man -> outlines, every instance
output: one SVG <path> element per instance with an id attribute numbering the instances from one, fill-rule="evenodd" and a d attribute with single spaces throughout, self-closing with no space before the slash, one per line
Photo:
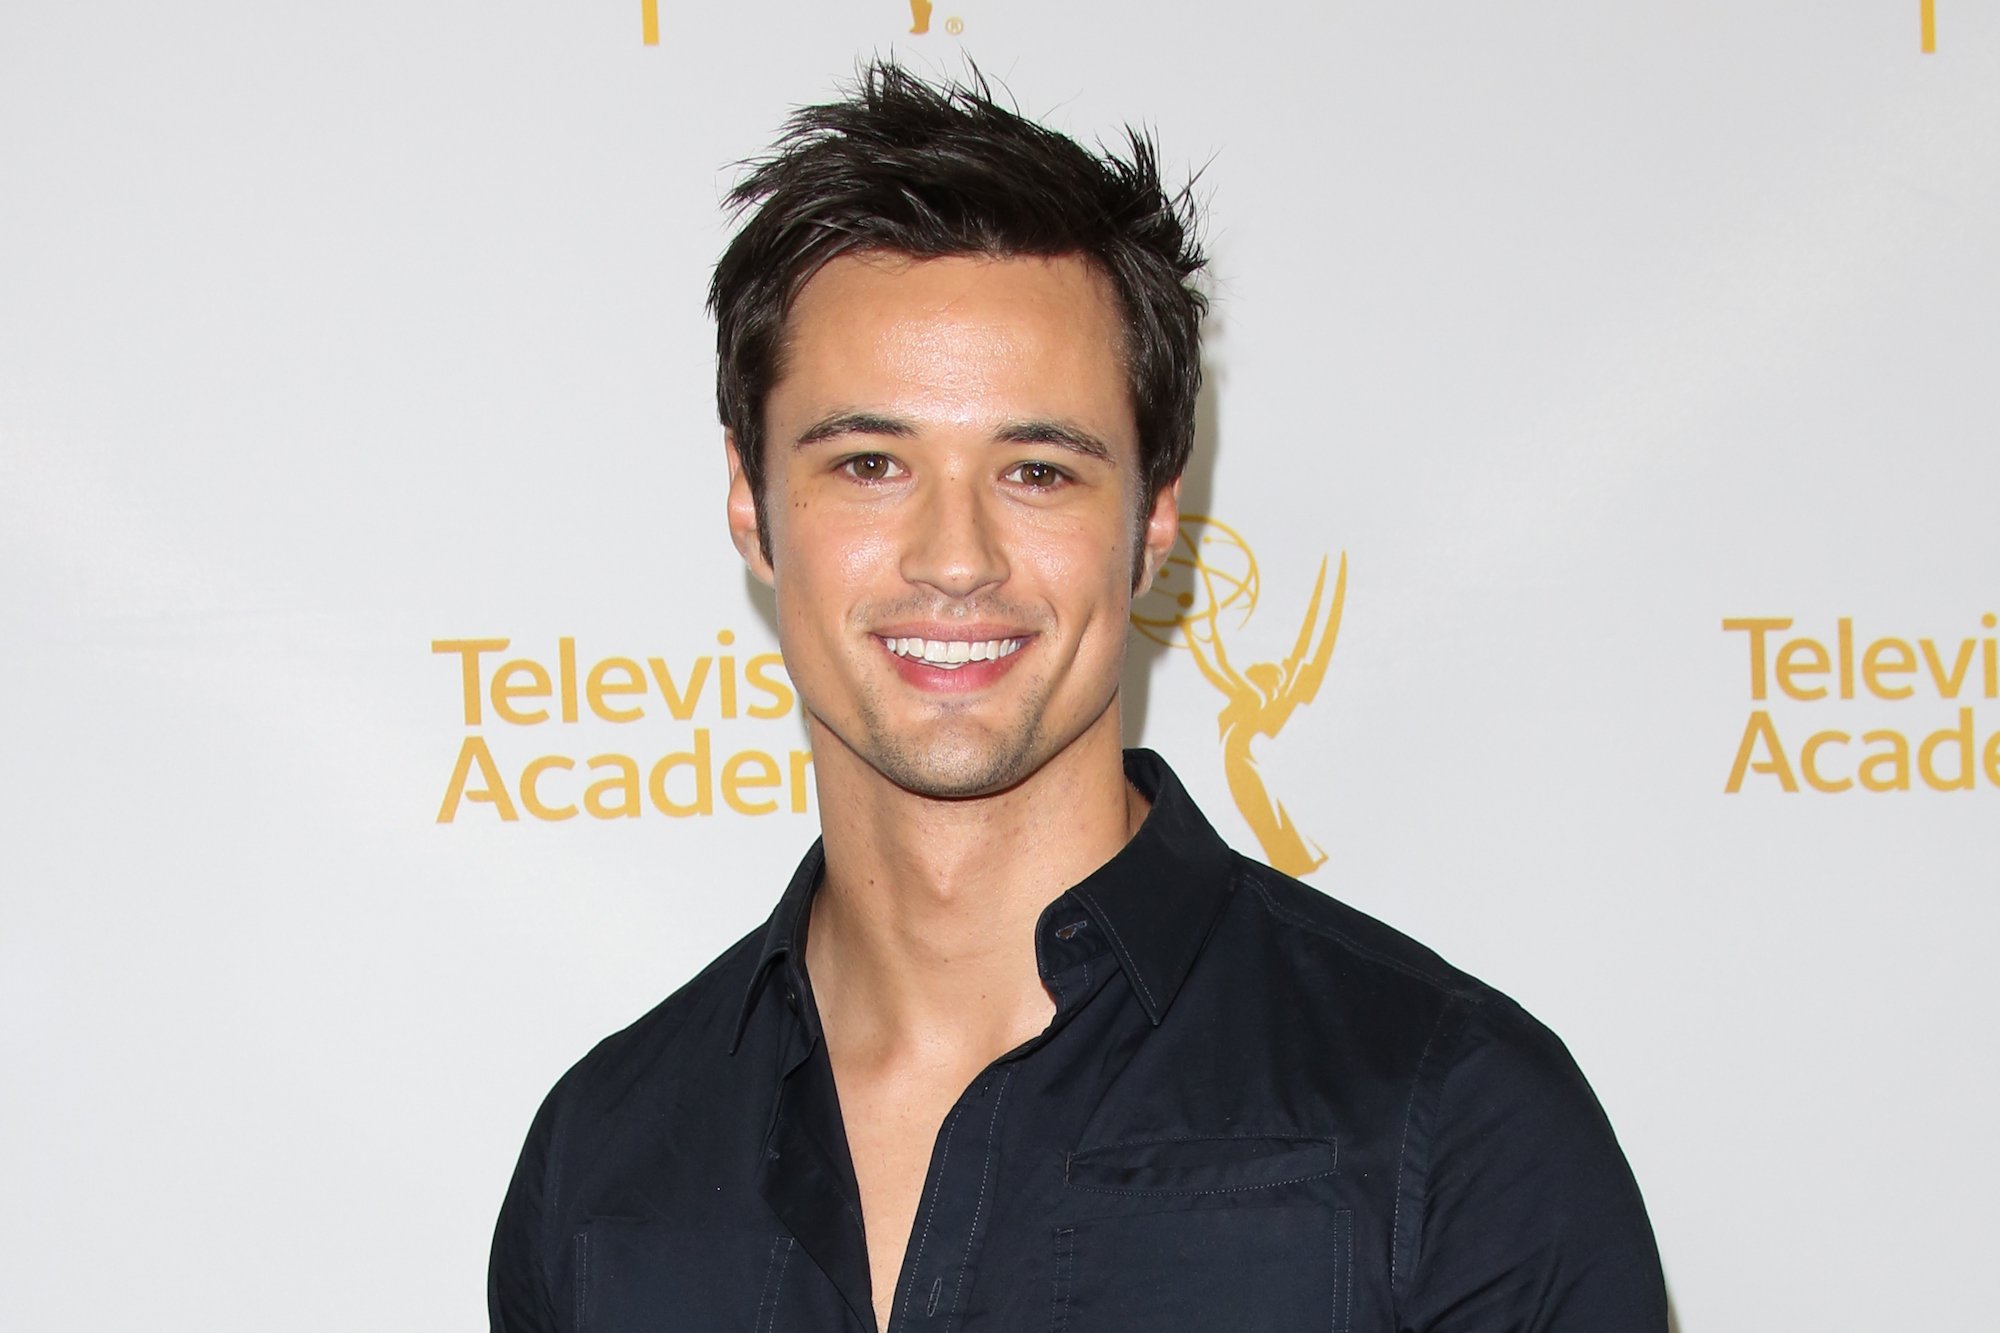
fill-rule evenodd
<path id="1" fill-rule="evenodd" d="M 1664 1329 L 1664 1294 L 1644 1208 L 1601 1111 L 1558 1041 L 1508 1000 L 1403 937 L 1224 846 L 1157 755 L 1121 751 L 1118 690 L 1130 605 L 1170 550 L 1200 377 L 1192 205 L 1161 190 L 1151 144 L 1135 134 L 1128 158 L 1101 157 L 996 105 L 983 87 L 937 89 L 878 64 L 841 103 L 805 110 L 733 198 L 751 216 L 721 260 L 712 286 L 729 465 L 728 523 L 749 570 L 775 590 L 782 652 L 807 716 L 824 830 L 769 921 L 641 1021 L 600 1045 L 556 1086 L 532 1128 L 495 1233 L 489 1300 L 495 1330 L 914 1330 L 1015 1331 Z"/>

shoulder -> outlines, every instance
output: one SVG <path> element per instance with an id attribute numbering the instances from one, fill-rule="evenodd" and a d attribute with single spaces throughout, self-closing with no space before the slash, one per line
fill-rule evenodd
<path id="1" fill-rule="evenodd" d="M 1384 1001 L 1395 1003 L 1405 1018 L 1423 1016 L 1426 1075 L 1442 1089 L 1448 1081 L 1459 1092 L 1469 1083 L 1510 1082 L 1527 1091 L 1569 1092 L 1584 1085 L 1566 1048 L 1555 1033 L 1500 990 L 1446 961 L 1430 948 L 1389 925 L 1261 863 L 1239 855 L 1235 888 L 1251 912 L 1267 918 L 1283 954 L 1296 966 L 1315 971 L 1342 1001 L 1355 1002 L 1365 993 L 1379 1009 Z"/>
<path id="2" fill-rule="evenodd" d="M 1439 1328 L 1666 1329 L 1665 1297 L 1657 1250 L 1640 1191 L 1600 1101 L 1559 1037 L 1511 1000 L 1500 995 L 1470 1011 L 1452 1033 L 1412 1103 L 1400 1181 L 1403 1225 L 1394 1239 L 1403 1295 L 1419 1326 Z"/>
<path id="3" fill-rule="evenodd" d="M 1541 1071 L 1550 1087 L 1567 1057 L 1553 1035 L 1499 990 L 1447 961 L 1431 948 L 1369 915 L 1258 862 L 1238 855 L 1231 869 L 1230 897 L 1189 979 L 1201 997 L 1196 1011 L 1215 1013 L 1248 1058 L 1278 1061 L 1289 1077 L 1317 1088 L 1374 1124 L 1393 1127 L 1400 1142 L 1404 1123 L 1443 1111 L 1441 1093 L 1493 1078 L 1486 1066 L 1504 1066 L 1523 1075 L 1514 1086 L 1525 1088 L 1528 1072 Z"/>
<path id="4" fill-rule="evenodd" d="M 1506 994 L 1455 967 L 1409 936 L 1276 871 L 1245 858 L 1237 873 L 1237 892 L 1250 914 L 1270 921 L 1281 972 L 1305 972 L 1322 1003 L 1306 1024 L 1343 1025 L 1386 1058 L 1369 1062 L 1397 1085 L 1392 1280 L 1416 1327 L 1661 1328 L 1664 1308 L 1657 1256 L 1641 1197 L 1599 1100 L 1559 1036 Z"/>
<path id="5" fill-rule="evenodd" d="M 704 1051 L 724 1061 L 732 1024 L 758 955 L 761 930 L 731 946 L 698 975 L 635 1022 L 599 1042 L 564 1074 L 544 1098 L 523 1145 L 496 1224 L 489 1268 L 489 1306 L 493 1327 L 554 1328 L 551 1299 L 557 1258 L 574 1217 L 579 1179 L 607 1162 L 618 1163 L 622 1138 L 643 1137 L 658 1108 L 671 1100 L 675 1087 L 700 1077 Z"/>
<path id="6" fill-rule="evenodd" d="M 1336 968 L 1361 983 L 1429 996 L 1437 1003 L 1463 1010 L 1506 998 L 1490 986 L 1446 961 L 1431 949 L 1398 930 L 1314 888 L 1249 857 L 1236 856 L 1235 893 L 1249 911 L 1267 919 L 1286 952 L 1313 966 Z"/>
<path id="7" fill-rule="evenodd" d="M 1256 861 L 1237 858 L 1238 939 L 1247 931 L 1257 942 L 1238 956 L 1258 968 L 1294 1030 L 1325 1034 L 1330 1049 L 1367 1051 L 1369 1065 L 1399 1087 L 1408 1147 L 1434 1140 L 1440 1151 L 1456 1136 L 1478 1141 L 1498 1123 L 1460 1135 L 1484 1116 L 1519 1116 L 1605 1138 L 1610 1135 L 1597 1099 L 1558 1035 L 1504 992 L 1444 960 L 1436 952 L 1389 925 Z M 1427 1169 L 1429 1158 L 1419 1151 L 1419 1170 Z"/>
<path id="8" fill-rule="evenodd" d="M 628 1026 L 602 1039 L 565 1073 L 550 1092 L 545 1112 L 566 1120 L 580 1112 L 611 1113 L 637 1097 L 663 1094 L 687 1076 L 689 1064 L 699 1064 L 704 1055 L 726 1059 L 732 1030 L 755 968 L 766 928 L 761 925 L 721 953 L 698 974 Z"/>
<path id="9" fill-rule="evenodd" d="M 1394 928 L 1260 863 L 1239 857 L 1235 881 L 1239 921 L 1265 937 L 1256 955 L 1275 975 L 1293 1025 L 1339 1035 L 1394 1087 L 1392 1281 L 1413 1327 L 1664 1328 L 1664 1305 L 1657 1256 L 1639 1192 L 1594 1092 L 1559 1037 L 1514 1000 Z"/>

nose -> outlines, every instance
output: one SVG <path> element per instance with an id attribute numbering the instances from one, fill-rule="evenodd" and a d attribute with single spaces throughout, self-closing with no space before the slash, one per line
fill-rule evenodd
<path id="1" fill-rule="evenodd" d="M 951 598 L 962 599 L 1004 582 L 1010 570 L 995 507 L 1000 501 L 982 486 L 976 470 L 955 468 L 945 475 L 933 475 L 909 517 L 900 570 L 907 581 L 929 587 Z"/>

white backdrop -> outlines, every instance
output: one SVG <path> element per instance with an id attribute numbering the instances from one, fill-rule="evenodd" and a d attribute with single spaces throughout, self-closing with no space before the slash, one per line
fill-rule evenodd
<path id="1" fill-rule="evenodd" d="M 643 0 L 137 4 L 0 3 L 0 944 L 1 1325 L 11 1328 L 479 1329 L 490 1220 L 540 1094 L 594 1039 L 634 1018 L 766 913 L 815 825 L 791 808 L 797 708 L 781 707 L 772 631 L 726 543 L 703 286 L 726 233 L 717 199 L 782 117 L 876 50 L 948 70 L 969 52 L 1047 121 L 1086 138 L 1142 118 L 1211 198 L 1216 305 L 1203 439 L 1187 507 L 1223 521 L 1258 562 L 1258 597 L 1217 620 L 1234 661 L 1278 660 L 1299 633 L 1320 559 L 1348 555 L 1346 615 L 1323 687 L 1257 754 L 1273 793 L 1327 858 L 1311 879 L 1522 999 L 1567 1038 L 1610 1112 L 1649 1199 L 1684 1331 L 1981 1327 L 2000 1167 L 1990 1143 L 2000 807 L 1998 425 L 2000 414 L 2000 15 L 1964 0 L 1908 1 L 1195 5 L 1191 0 L 940 0 L 924 35 L 903 0 L 662 7 L 649 45 Z M 1137 642 L 1127 729 L 1171 759 L 1227 837 L 1259 848 L 1225 781 L 1217 692 L 1187 653 Z M 558 678 L 567 638 L 579 664 L 659 658 L 684 718 L 650 685 L 639 721 L 565 720 L 555 678 L 545 723 L 507 722 L 488 688 L 502 662 L 527 659 Z M 641 769 L 707 745 L 711 813 L 543 819 L 520 798 L 522 768 L 542 756 L 541 807 L 557 812 L 627 756 Z M 519 817 L 469 799 L 438 820 L 468 737 L 490 754 Z M 482 718 L 468 727 L 455 639 L 509 640 L 481 658 Z M 668 804 L 697 801 L 693 760 L 662 781 Z"/>

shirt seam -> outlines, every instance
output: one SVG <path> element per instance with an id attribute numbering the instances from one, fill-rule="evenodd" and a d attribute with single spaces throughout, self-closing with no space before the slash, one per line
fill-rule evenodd
<path id="1" fill-rule="evenodd" d="M 904 1319 L 910 1318 L 914 1305 L 914 1293 L 938 1200 L 945 1188 L 945 1172 L 956 1125 L 964 1108 L 962 1101 L 951 1113 L 946 1123 L 935 1169 L 936 1177 L 915 1252 L 908 1262 L 910 1277 L 904 1296 Z"/>
<path id="2" fill-rule="evenodd" d="M 1423 983 L 1447 996 L 1470 1003 L 1483 1003 L 1486 996 L 1484 989 L 1453 984 L 1447 979 L 1361 942 L 1348 933 L 1315 921 L 1276 901 L 1269 888 L 1254 871 L 1238 870 L 1238 879 L 1250 878 L 1267 911 L 1290 925 L 1338 944 L 1346 949 Z"/>
<path id="3" fill-rule="evenodd" d="M 1307 1182 L 1337 1175 L 1337 1167 L 1325 1170 L 1267 1182 L 1196 1189 L 1179 1189 L 1163 1187 L 1121 1187 L 1095 1186 L 1070 1182 L 1068 1188 L 1079 1191 L 1121 1197 L 1201 1197 L 1249 1193 Z"/>
<path id="4" fill-rule="evenodd" d="M 1404 1294 L 1402 1283 L 1414 1283 L 1421 1258 L 1416 1237 L 1409 1243 L 1410 1260 L 1406 1274 L 1400 1262 L 1404 1248 L 1401 1230 L 1401 1216 L 1405 1194 L 1402 1181 L 1410 1169 L 1409 1142 L 1411 1127 L 1417 1117 L 1419 1096 L 1426 1091 L 1426 1074 L 1434 1048 L 1443 1056 L 1437 1038 L 1445 1035 L 1447 1044 L 1461 1040 L 1477 1013 L 1487 1006 L 1488 999 L 1458 996 L 1459 1004 L 1441 1007 L 1412 1075 L 1410 1096 L 1406 1109 L 1392 1206 L 1390 1275 L 1392 1296 L 1399 1301 Z M 1458 1062 L 1456 1057 L 1439 1065 L 1430 1112 L 1434 1118 L 1442 1104 L 1444 1086 Z M 1437 1125 L 1430 1125 L 1432 1157 L 1419 1172 L 1423 1179 L 1419 1192 L 1428 1199 L 1435 1153 Z M 1456 1032 L 1446 1032 L 1454 1015 L 1458 1020 Z"/>
<path id="5" fill-rule="evenodd" d="M 553 1312 L 556 1286 L 552 1264 L 559 1242 L 560 1196 L 570 1115 L 570 1097 L 564 1096 L 557 1103 L 547 1149 L 549 1156 L 543 1172 L 542 1193 L 542 1244 L 537 1268 L 540 1276 L 544 1306 Z"/>
<path id="6" fill-rule="evenodd" d="M 1002 1077 L 994 1094 L 994 1105 L 989 1125 L 986 1153 L 982 1166 L 980 1191 L 968 1233 L 966 1245 L 953 1295 L 953 1308 L 951 1315 L 954 1320 L 962 1320 L 964 1284 L 974 1246 L 979 1238 L 979 1226 L 984 1207 L 984 1202 L 991 1179 L 993 1153 L 997 1145 L 997 1125 L 1004 1097 L 1015 1072 L 1010 1069 Z"/>
<path id="7" fill-rule="evenodd" d="M 1194 1142 L 1277 1141 L 1327 1145 L 1337 1151 L 1337 1138 L 1321 1134 L 1310 1134 L 1292 1130 L 1263 1132 L 1253 1131 L 1154 1136 L 1136 1139 L 1123 1139 L 1081 1147 L 1067 1155 L 1070 1160 L 1109 1150 Z"/>

